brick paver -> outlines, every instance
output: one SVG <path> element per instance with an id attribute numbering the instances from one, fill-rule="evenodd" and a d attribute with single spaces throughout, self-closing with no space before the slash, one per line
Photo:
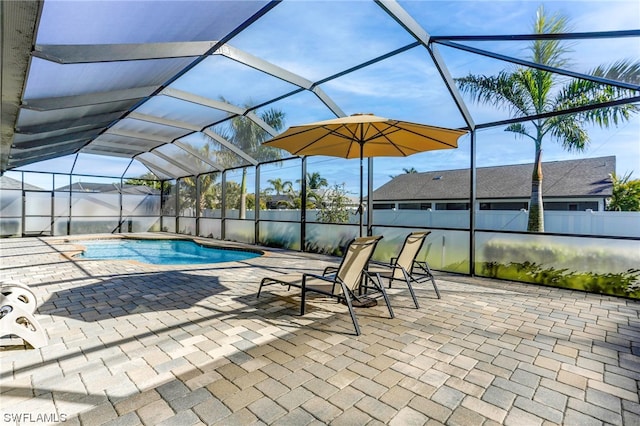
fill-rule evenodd
<path id="1" fill-rule="evenodd" d="M 73 239 L 48 237 L 0 240 L 2 280 L 16 280 L 30 286 L 38 298 L 37 316 L 49 337 L 49 346 L 38 350 L 19 345 L 0 349 L 0 413 L 5 423 L 14 423 L 18 415 L 44 416 L 63 415 L 67 424 L 115 425 L 266 424 L 278 425 L 335 424 L 446 424 L 451 425 L 640 424 L 640 302 L 568 290 L 444 274 L 436 276 L 443 299 L 436 299 L 431 288 L 417 288 L 422 308 L 416 311 L 405 287 L 388 290 L 397 318 L 390 319 L 384 306 L 357 310 L 363 335 L 354 337 L 346 308 L 325 298 L 309 297 L 307 316 L 298 317 L 298 294 L 271 285 L 258 300 L 255 295 L 261 277 L 292 270 L 320 271 L 338 259 L 266 248 L 267 255 L 244 262 L 213 265 L 157 266 L 131 262 L 72 261 L 62 255 L 74 251 Z"/>

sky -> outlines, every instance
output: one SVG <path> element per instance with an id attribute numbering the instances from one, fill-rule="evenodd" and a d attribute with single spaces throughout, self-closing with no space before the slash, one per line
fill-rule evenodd
<path id="1" fill-rule="evenodd" d="M 286 1 L 274 8 L 247 30 L 232 39 L 229 44 L 314 82 L 415 41 L 374 3 L 362 1 Z M 441 80 L 428 52 L 420 46 L 368 67 L 329 81 L 319 86 L 347 115 L 364 112 L 392 118 L 445 127 L 463 127 L 464 122 Z M 558 13 L 568 17 L 574 32 L 628 30 L 640 28 L 640 1 L 399 1 L 430 36 L 445 35 L 528 34 L 540 4 L 551 14 Z M 225 58 L 213 57 L 198 65 L 200 71 L 178 79 L 172 87 L 195 93 L 201 93 L 215 99 L 221 96 L 239 105 L 269 99 L 290 89 L 288 84 L 246 69 Z M 636 115 L 633 119 L 606 130 L 587 125 L 591 141 L 584 152 L 567 152 L 555 141 L 548 139 L 543 143 L 543 162 L 615 155 L 618 175 L 632 173 L 633 178 L 640 178 L 640 116 Z M 418 172 L 467 168 L 470 164 L 470 137 L 462 136 L 458 149 L 424 153 L 405 158 L 378 158 L 374 160 L 374 188 L 381 186 L 393 176 L 413 167 Z M 478 167 L 534 162 L 533 142 L 515 136 L 500 127 L 477 132 L 476 161 Z M 569 43 L 570 71 L 586 72 L 601 64 L 610 64 L 618 59 L 640 59 L 640 37 L 630 37 L 622 39 L 590 40 Z M 439 45 L 438 50 L 453 78 L 473 74 L 493 75 L 512 66 L 504 62 L 488 59 Z M 287 126 L 333 118 L 333 114 L 311 92 L 304 92 L 271 105 L 284 112 Z M 309 172 L 319 171 L 332 184 L 344 184 L 351 195 L 358 193 L 358 161 L 326 157 L 309 158 Z M 82 154 L 76 164 L 76 173 L 120 175 L 129 164 L 129 160 Z M 528 42 L 466 42 L 476 47 L 526 59 Z M 476 124 L 511 118 L 509 113 L 464 99 Z M 300 178 L 299 169 L 288 162 L 280 166 L 264 167 L 262 183 L 277 177 L 294 182 Z M 23 166 L 22 170 L 66 170 L 74 163 L 72 157 Z M 65 42 L 64 35 L 52 27 L 48 41 L 46 30 L 42 30 L 40 42 Z M 127 176 L 134 176 L 147 170 L 135 161 L 128 169 Z M 142 14 L 153 2 L 129 2 L 138 5 Z M 202 2 L 196 2 L 199 8 L 206 8 Z M 84 32 L 90 33 L 92 27 L 88 25 Z M 89 2 L 76 2 L 86 7 Z M 171 3 L 159 2 L 154 6 Z"/>

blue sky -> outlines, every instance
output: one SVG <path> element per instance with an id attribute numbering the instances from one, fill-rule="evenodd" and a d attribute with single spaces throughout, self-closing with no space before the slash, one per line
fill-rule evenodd
<path id="1" fill-rule="evenodd" d="M 371 112 L 384 116 L 429 124 L 454 127 L 464 125 L 442 86 L 435 87 L 435 71 L 423 49 L 415 49 L 372 67 L 329 83 L 322 88 L 343 107 L 346 113 Z M 371 28 L 370 21 L 380 18 L 372 8 L 364 11 L 344 10 L 349 19 L 337 19 L 330 35 L 319 33 L 314 37 L 293 43 L 305 57 L 300 58 L 294 54 L 284 60 L 277 44 L 267 37 L 249 40 L 232 40 L 248 50 L 260 51 L 263 57 L 286 66 L 310 78 L 319 78 L 331 74 L 338 64 L 347 64 L 351 55 L 365 55 L 357 49 L 341 54 L 340 47 L 355 42 L 374 51 L 388 49 L 406 42 L 405 34 L 396 32 L 393 22 Z M 400 4 L 432 35 L 468 34 L 516 34 L 529 33 L 539 2 L 480 1 L 472 2 L 411 1 Z M 556 141 L 546 140 L 543 146 L 543 161 L 550 161 L 616 155 L 618 175 L 633 172 L 635 177 L 640 177 L 640 119 L 636 117 L 631 121 L 605 130 L 588 126 L 591 142 L 587 150 L 579 153 L 567 153 Z M 565 2 L 555 1 L 544 3 L 548 13 L 560 13 L 570 18 L 573 31 L 606 31 L 638 28 L 640 21 L 640 2 Z M 390 176 L 402 173 L 404 168 L 414 167 L 419 171 L 465 168 L 469 166 L 469 137 L 462 137 L 459 149 L 420 154 L 404 159 L 374 159 L 374 189 L 386 182 Z M 533 162 L 534 150 L 532 143 L 498 128 L 478 132 L 477 163 L 478 167 Z M 619 40 L 571 42 L 571 71 L 586 72 L 601 64 L 624 58 L 640 58 L 640 38 Z M 443 48 L 439 48 L 454 77 L 474 73 L 494 74 L 511 65 Z M 310 171 L 318 170 L 332 182 L 346 184 L 352 194 L 357 194 L 357 162 L 328 158 L 310 159 Z M 312 8 L 307 2 L 301 2 L 294 22 L 275 27 L 267 20 L 262 27 L 272 29 L 274 35 L 282 37 L 298 25 L 311 27 L 325 9 Z M 527 42 L 502 42 L 476 46 L 522 58 L 526 57 Z M 468 103 L 468 107 L 477 123 L 508 118 L 508 114 L 485 106 Z M 322 58 L 335 57 L 335 62 L 311 61 L 316 68 L 308 69 L 307 56 L 319 53 Z M 297 117 L 289 116 L 296 124 L 320 119 L 315 115 Z M 367 27 L 372 31 L 369 35 L 354 31 Z M 329 2 L 335 7 L 338 2 Z M 301 108 L 299 114 L 307 112 Z"/>
<path id="2" fill-rule="evenodd" d="M 356 1 L 292 1 L 278 5 L 249 29 L 230 41 L 230 45 L 315 81 L 412 42 L 412 38 L 372 2 Z M 386 117 L 446 127 L 459 127 L 465 125 L 440 79 L 426 49 L 418 47 L 364 69 L 331 81 L 320 86 L 347 114 L 367 112 Z M 561 13 L 569 18 L 575 32 L 639 29 L 640 25 L 640 1 L 400 1 L 400 5 L 408 11 L 430 35 L 530 34 L 537 7 L 543 3 L 548 13 Z M 553 140 L 546 140 L 543 147 L 543 161 L 550 161 L 616 155 L 618 175 L 633 172 L 634 177 L 640 178 L 640 117 L 636 116 L 630 121 L 606 130 L 588 127 L 591 143 L 584 153 L 567 153 Z M 205 90 L 212 98 L 222 93 L 233 102 L 244 104 L 250 99 L 256 103 L 287 89 L 285 84 L 268 78 L 251 80 L 249 87 L 232 64 L 213 58 L 202 66 L 202 75 L 176 81 L 175 86 L 183 90 Z M 374 160 L 374 189 L 409 167 L 424 171 L 466 168 L 470 164 L 469 137 L 462 137 L 458 149 L 425 153 L 406 158 L 382 158 Z M 499 128 L 478 132 L 477 163 L 478 167 L 510 164 L 533 162 L 533 144 Z M 640 37 L 623 39 L 573 42 L 570 69 L 581 72 L 624 58 L 640 59 Z M 334 117 L 315 96 L 306 92 L 273 105 L 286 113 L 286 126 L 327 119 Z M 454 78 L 469 74 L 494 74 L 511 65 L 440 46 L 439 50 Z M 358 170 L 357 161 L 320 157 L 309 159 L 309 171 L 318 171 L 332 183 L 345 183 L 350 193 L 357 195 Z M 83 155 L 76 168 L 77 173 L 121 174 L 125 160 Z M 523 58 L 527 56 L 527 42 L 473 43 L 477 47 Z M 509 118 L 508 112 L 468 102 L 468 107 L 477 124 Z M 263 181 L 277 176 L 294 181 L 299 178 L 296 168 L 284 166 L 279 169 L 270 169 Z M 69 158 L 40 165 L 26 165 L 26 170 L 40 170 L 55 163 L 68 167 Z M 128 176 L 146 171 L 135 163 L 129 171 Z"/>

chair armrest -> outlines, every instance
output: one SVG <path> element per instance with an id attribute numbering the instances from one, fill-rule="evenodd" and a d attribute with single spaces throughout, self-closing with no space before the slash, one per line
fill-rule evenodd
<path id="1" fill-rule="evenodd" d="M 309 273 L 303 273 L 302 288 L 303 293 L 309 291 L 326 295 L 332 297 L 340 297 L 335 294 L 335 286 L 340 284 L 341 281 L 334 275 L 330 276 L 327 276 Z M 320 288 L 316 286 L 307 287 L 307 278 L 311 278 L 320 280 L 325 282 L 330 285 L 332 291 L 327 291 Z"/>
<path id="2" fill-rule="evenodd" d="M 335 266 L 329 266 L 325 268 L 322 274 L 323 276 L 327 276 L 327 274 L 336 274 L 339 268 Z"/>
<path id="3" fill-rule="evenodd" d="M 370 262 L 369 260 L 368 266 L 376 266 L 389 268 L 393 268 L 394 264 L 392 263 L 383 262 L 371 260 Z"/>
<path id="4" fill-rule="evenodd" d="M 420 270 L 416 271 L 419 274 L 425 274 L 431 276 L 432 274 L 431 270 L 426 261 L 420 261 L 414 260 L 413 265 L 414 269 L 416 267 Z"/>
<path id="5" fill-rule="evenodd" d="M 422 269 L 426 271 L 426 262 L 422 261 L 414 260 L 413 264 L 415 265 L 413 266 L 417 266 Z"/>
<path id="6" fill-rule="evenodd" d="M 334 276 L 330 276 L 314 274 L 310 273 L 303 273 L 303 278 L 309 277 L 312 278 L 318 279 L 329 282 L 334 282 L 335 278 Z"/>

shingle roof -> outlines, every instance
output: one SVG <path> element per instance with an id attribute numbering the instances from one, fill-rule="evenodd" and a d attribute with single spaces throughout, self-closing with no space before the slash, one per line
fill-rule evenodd
<path id="1" fill-rule="evenodd" d="M 609 175 L 615 172 L 615 156 L 562 161 L 543 162 L 543 196 L 548 197 L 590 196 L 599 197 L 611 196 L 612 186 Z M 469 198 L 470 169 L 460 169 L 417 173 L 400 174 L 373 192 L 373 201 L 414 200 L 456 200 Z M 531 190 L 531 176 L 533 169 L 533 163 L 527 164 L 477 168 L 477 199 L 529 198 Z"/>
<path id="2" fill-rule="evenodd" d="M 22 185 L 21 181 L 9 177 L 2 174 L 0 177 L 0 189 L 7 190 L 22 190 Z M 25 190 L 43 190 L 45 189 L 25 182 L 24 187 Z"/>
<path id="3" fill-rule="evenodd" d="M 128 185 L 122 186 L 116 183 L 105 183 L 83 182 L 77 182 L 71 185 L 72 192 L 112 193 L 141 194 L 159 194 L 159 190 L 143 185 Z M 64 192 L 69 191 L 69 185 L 68 185 L 57 188 L 56 191 Z"/>

